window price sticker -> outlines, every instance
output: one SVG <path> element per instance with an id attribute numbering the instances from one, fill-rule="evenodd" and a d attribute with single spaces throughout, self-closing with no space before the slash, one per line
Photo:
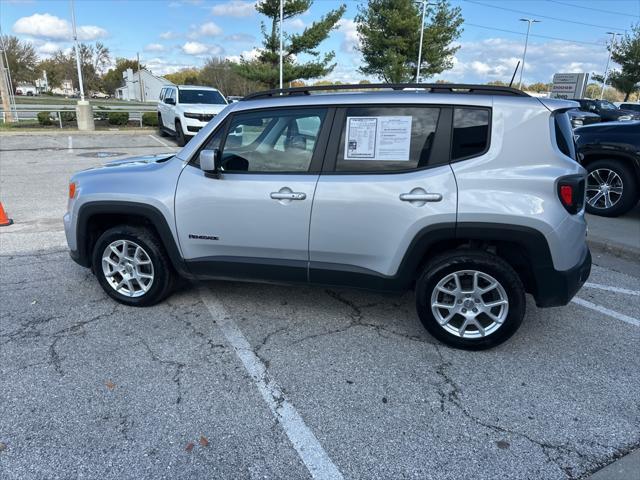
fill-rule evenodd
<path id="1" fill-rule="evenodd" d="M 412 116 L 370 116 L 368 117 L 347 117 L 345 149 L 344 154 L 344 160 L 351 160 L 409 161 L 412 120 Z"/>

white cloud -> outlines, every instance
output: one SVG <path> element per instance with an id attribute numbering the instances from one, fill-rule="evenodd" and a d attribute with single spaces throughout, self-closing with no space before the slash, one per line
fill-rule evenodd
<path id="1" fill-rule="evenodd" d="M 191 33 L 189 34 L 189 38 L 196 39 L 199 37 L 204 36 L 209 37 L 221 35 L 224 31 L 218 25 L 213 22 L 207 22 L 193 29 Z"/>
<path id="2" fill-rule="evenodd" d="M 503 38 L 490 38 L 481 41 L 460 43 L 461 47 L 453 60 L 453 68 L 429 80 L 443 79 L 468 83 L 482 83 L 495 80 L 510 81 L 518 61 L 522 59 L 523 41 Z M 554 73 L 563 72 L 601 72 L 607 59 L 606 48 L 595 45 L 578 44 L 556 41 L 540 43 L 530 41 L 527 53 L 525 70 L 523 79 L 524 83 L 550 82 Z"/>
<path id="3" fill-rule="evenodd" d="M 162 39 L 167 40 L 176 39 L 179 35 L 176 33 L 172 31 L 167 31 L 162 33 L 158 36 Z"/>
<path id="4" fill-rule="evenodd" d="M 163 58 L 156 57 L 145 61 L 145 65 L 149 71 L 156 75 L 164 75 L 177 72 L 184 69 L 189 68 L 193 68 L 198 66 L 192 63 L 182 63 L 172 62 L 167 60 Z"/>
<path id="5" fill-rule="evenodd" d="M 234 55 L 226 56 L 225 58 L 230 61 L 237 63 L 239 63 L 241 59 L 248 60 L 250 61 L 256 59 L 259 54 L 260 54 L 261 50 L 257 48 L 250 50 L 245 50 L 239 55 Z"/>
<path id="6" fill-rule="evenodd" d="M 28 35 L 34 37 L 62 40 L 70 40 L 72 37 L 72 30 L 69 22 L 56 16 L 46 13 L 44 14 L 34 14 L 30 16 L 20 18 L 13 24 L 13 31 L 17 34 Z M 108 34 L 106 30 L 100 27 L 91 25 L 84 25 L 77 28 L 78 39 L 82 41 L 89 41 L 106 37 Z"/>
<path id="7" fill-rule="evenodd" d="M 285 20 L 284 25 L 284 31 L 291 30 L 301 30 L 305 28 L 305 24 L 303 20 L 299 18 L 297 18 L 293 19 Z"/>
<path id="8" fill-rule="evenodd" d="M 357 47 L 359 46 L 360 42 L 359 36 L 356 28 L 356 24 L 354 20 L 350 19 L 341 19 L 338 23 L 338 31 L 342 33 L 344 37 L 341 46 L 341 50 L 346 53 L 353 53 L 357 52 Z"/>
<path id="9" fill-rule="evenodd" d="M 144 47 L 144 51 L 151 52 L 163 52 L 167 49 L 166 48 L 163 44 L 156 43 L 153 43 L 149 44 Z"/>
<path id="10" fill-rule="evenodd" d="M 200 55 L 206 53 L 208 49 L 207 45 L 197 42 L 186 42 L 182 47 L 183 53 L 190 55 Z"/>
<path id="11" fill-rule="evenodd" d="M 218 45 L 208 45 L 198 42 L 192 41 L 187 42 L 181 47 L 183 52 L 188 55 L 201 56 L 219 55 L 223 53 L 223 49 Z"/>
<path id="12" fill-rule="evenodd" d="M 253 15 L 256 11 L 254 2 L 250 2 L 237 0 L 231 0 L 229 2 L 214 6 L 211 11 L 215 15 L 221 16 L 242 17 L 248 17 Z"/>

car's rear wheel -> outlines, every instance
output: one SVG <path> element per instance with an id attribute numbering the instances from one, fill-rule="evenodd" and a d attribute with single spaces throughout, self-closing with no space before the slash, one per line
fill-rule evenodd
<path id="1" fill-rule="evenodd" d="M 178 146 L 182 146 L 186 145 L 186 140 L 180 121 L 176 121 L 175 124 L 176 139 Z"/>
<path id="2" fill-rule="evenodd" d="M 512 336 L 522 323 L 525 311 L 525 293 L 521 280 L 511 266 L 495 255 L 480 250 L 455 250 L 436 257 L 426 266 L 416 285 L 416 301 L 418 314 L 423 325 L 435 338 L 452 347 L 465 349 L 476 350 L 491 348 L 502 343 Z"/>
<path id="3" fill-rule="evenodd" d="M 145 228 L 121 225 L 107 230 L 99 237 L 94 246 L 92 261 L 93 269 L 101 286 L 108 295 L 121 303 L 133 306 L 147 306 L 155 304 L 169 295 L 172 289 L 175 274 L 162 245 L 153 233 Z"/>
<path id="4" fill-rule="evenodd" d="M 589 163 L 586 167 L 588 171 L 586 191 L 586 209 L 588 213 L 610 217 L 619 216 L 629 211 L 635 206 L 639 199 L 638 182 L 631 167 L 620 160 L 614 159 L 602 159 Z"/>

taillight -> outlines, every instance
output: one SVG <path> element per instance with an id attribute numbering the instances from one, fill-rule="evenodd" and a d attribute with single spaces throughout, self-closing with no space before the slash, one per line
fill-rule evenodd
<path id="1" fill-rule="evenodd" d="M 77 186 L 75 182 L 71 182 L 69 185 L 69 190 L 68 195 L 69 193 L 69 199 L 71 199 L 75 198 L 76 192 L 76 188 Z"/>
<path id="2" fill-rule="evenodd" d="M 575 214 L 582 210 L 584 205 L 585 191 L 585 178 L 581 175 L 570 175 L 572 176 L 562 177 L 558 182 L 558 196 L 565 209 L 571 214 Z"/>

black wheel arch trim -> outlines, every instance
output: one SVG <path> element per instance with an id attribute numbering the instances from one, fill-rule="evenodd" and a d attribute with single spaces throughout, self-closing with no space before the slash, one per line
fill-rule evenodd
<path id="1" fill-rule="evenodd" d="M 88 229 L 90 219 L 95 216 L 104 214 L 142 217 L 148 221 L 156 230 L 173 266 L 179 274 L 185 277 L 193 277 L 187 268 L 166 218 L 157 207 L 142 203 L 123 201 L 96 201 L 86 203 L 80 206 L 77 216 L 76 229 L 77 251 L 71 253 L 72 258 L 79 264 L 86 267 L 90 267 L 92 254 L 89 242 L 90 233 Z"/>

